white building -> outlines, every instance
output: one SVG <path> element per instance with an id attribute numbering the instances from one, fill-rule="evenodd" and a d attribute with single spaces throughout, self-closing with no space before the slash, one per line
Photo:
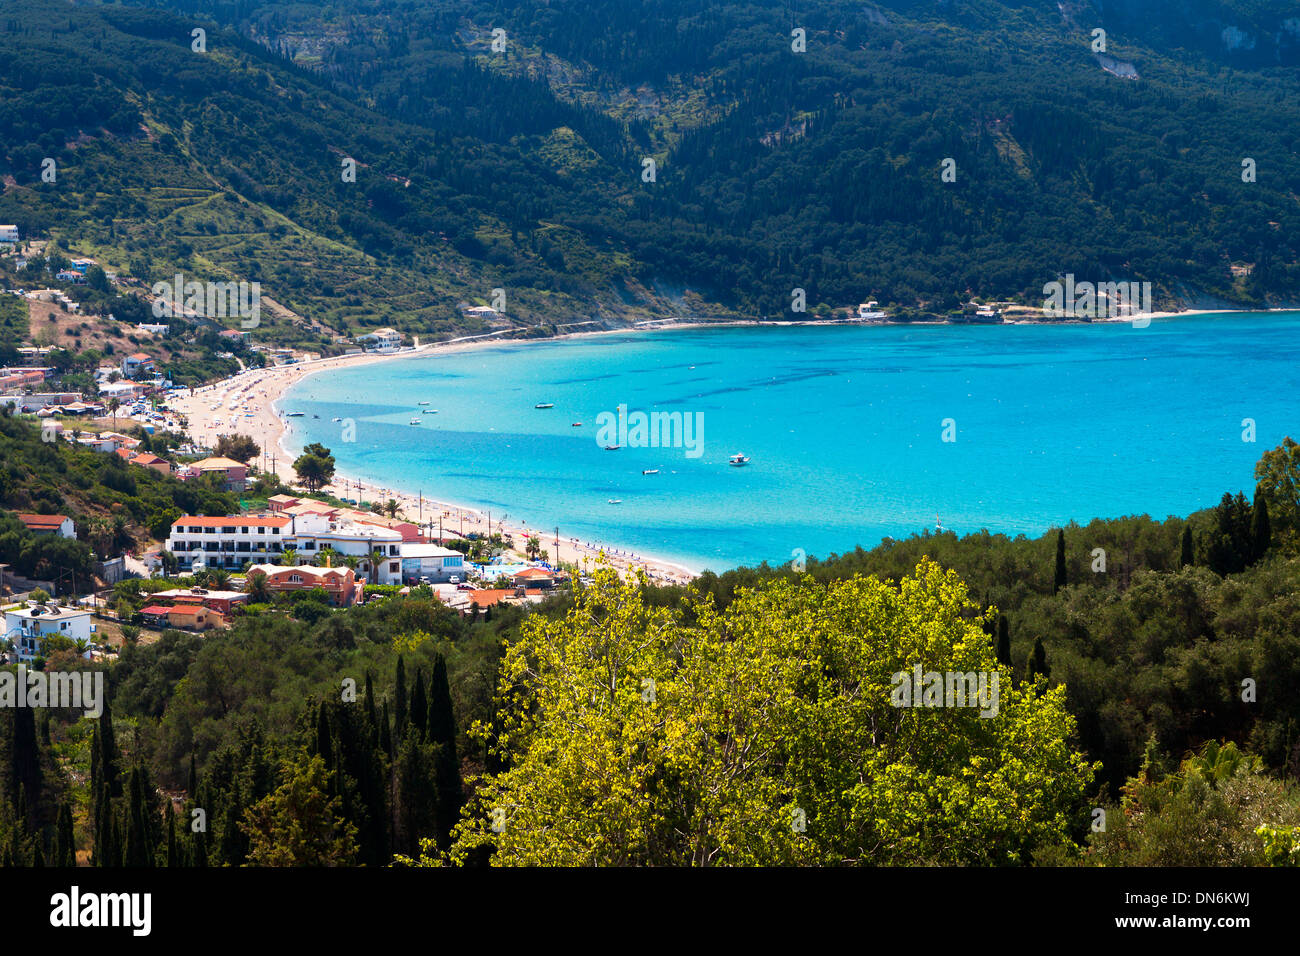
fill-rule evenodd
<path id="1" fill-rule="evenodd" d="M 355 341 L 369 344 L 376 350 L 398 349 L 402 342 L 402 334 L 391 328 L 382 328 L 366 334 L 356 336 Z"/>
<path id="2" fill-rule="evenodd" d="M 282 515 L 214 517 L 184 516 L 174 521 L 166 546 L 177 557 L 179 570 L 188 571 L 198 567 L 216 567 L 239 571 L 247 563 L 266 563 L 290 550 L 295 552 L 295 565 L 313 564 L 326 548 L 332 549 L 331 565 L 344 566 L 348 557 L 356 558 L 357 576 L 383 584 L 401 583 L 401 532 L 386 528 L 343 521 L 322 514 Z M 377 570 L 371 568 L 371 552 L 378 552 Z"/>
<path id="3" fill-rule="evenodd" d="M 405 583 L 418 583 L 425 578 L 431 583 L 439 583 L 448 582 L 453 575 L 463 581 L 465 577 L 464 554 L 433 544 L 406 542 L 401 547 L 401 556 L 402 578 Z"/>
<path id="4" fill-rule="evenodd" d="M 260 563 L 280 554 L 287 548 L 285 531 L 291 519 L 277 516 L 245 516 L 225 517 L 183 516 L 173 523 L 166 546 L 176 557 L 179 571 L 189 571 L 198 568 L 242 569 L 245 562 Z"/>
<path id="5" fill-rule="evenodd" d="M 15 225 L 8 224 L 4 225 L 0 225 L 0 242 L 6 242 L 17 243 L 19 240 L 19 228 Z"/>
<path id="6" fill-rule="evenodd" d="M 72 641 L 83 639 L 87 641 L 91 639 L 91 614 L 89 610 L 61 607 L 51 604 L 41 606 L 33 605 L 5 612 L 4 637 L 14 643 L 16 659 L 23 663 L 44 655 L 44 639 L 54 635 L 60 635 Z"/>

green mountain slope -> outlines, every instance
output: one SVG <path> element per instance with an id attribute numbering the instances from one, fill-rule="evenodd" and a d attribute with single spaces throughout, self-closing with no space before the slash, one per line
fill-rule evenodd
<path id="1" fill-rule="evenodd" d="M 1159 3 L 1143 18 L 1132 4 L 905 0 L 862 5 L 820 0 L 800 4 L 514 0 L 488 9 L 462 0 L 345 0 L 327 5 L 261 0 L 165 0 L 141 9 L 14 1 L 0 23 L 0 52 L 18 68 L 5 77 L 0 119 L 7 183 L 0 218 L 45 231 L 151 280 L 184 270 L 261 281 L 265 292 L 311 323 L 337 331 L 386 324 L 437 337 L 482 328 L 460 315 L 459 302 L 487 304 L 498 287 L 518 325 L 703 313 L 791 318 L 792 289 L 803 288 L 812 312 L 849 307 L 866 298 L 946 312 L 971 294 L 1042 304 L 1042 285 L 1067 272 L 1086 280 L 1151 280 L 1161 302 L 1219 301 L 1258 305 L 1300 301 L 1299 92 L 1286 3 L 1204 0 L 1202 16 Z M 39 182 L 43 156 L 59 160 L 58 185 Z M 207 54 L 190 52 L 193 27 L 208 29 Z M 340 162 L 357 158 L 357 182 L 341 182 Z M 1105 57 L 1092 51 L 1094 26 L 1108 30 Z M 806 52 L 792 51 L 793 29 L 804 30 Z M 1257 179 L 1243 182 L 1242 160 L 1254 160 Z M 505 51 L 492 50 L 495 29 L 505 30 Z M 941 179 L 945 159 L 955 164 L 956 181 Z"/>

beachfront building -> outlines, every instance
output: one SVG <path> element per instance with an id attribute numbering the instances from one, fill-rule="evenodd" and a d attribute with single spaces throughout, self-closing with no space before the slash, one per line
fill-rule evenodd
<path id="1" fill-rule="evenodd" d="M 121 373 L 125 378 L 133 379 L 142 375 L 154 373 L 154 361 L 147 353 L 137 352 L 124 357 L 121 362 Z"/>
<path id="2" fill-rule="evenodd" d="M 307 565 L 323 559 L 335 565 L 349 564 L 348 558 L 355 558 L 356 572 L 376 584 L 401 583 L 401 533 L 388 528 L 352 522 L 327 514 L 282 514 L 217 517 L 182 516 L 173 523 L 167 546 L 177 557 L 179 570 L 187 571 L 197 567 L 216 567 L 238 570 L 247 562 L 257 563 L 277 560 L 286 551 L 293 551 L 295 565 Z"/>
<path id="3" fill-rule="evenodd" d="M 356 603 L 362 592 L 362 584 L 358 582 L 352 569 L 347 567 L 322 567 L 304 566 L 288 567 L 276 565 L 256 565 L 247 569 L 250 582 L 256 576 L 265 576 L 267 589 L 274 594 L 321 587 L 327 594 L 329 603 L 336 607 L 348 607 Z"/>
<path id="4" fill-rule="evenodd" d="M 89 641 L 91 637 L 91 614 L 89 610 L 62 607 L 51 604 L 43 605 L 29 604 L 28 606 L 7 610 L 4 616 L 4 638 L 14 644 L 16 661 L 27 662 L 44 655 L 44 641 L 51 636 L 57 635 L 65 637 L 72 641 L 83 639 Z"/>
<path id="5" fill-rule="evenodd" d="M 402 582 L 409 584 L 425 581 L 429 583 L 447 583 L 454 577 L 464 581 L 466 570 L 464 564 L 464 555 L 460 552 L 448 549 L 435 544 L 415 543 L 404 542 L 401 547 Z"/>
<path id="6" fill-rule="evenodd" d="M 165 547 L 176 556 L 179 571 L 185 572 L 198 568 L 241 569 L 245 563 L 256 563 L 279 556 L 286 548 L 286 530 L 292 519 L 281 516 L 243 516 L 225 517 L 181 516 L 173 524 Z"/>
<path id="7" fill-rule="evenodd" d="M 377 351 L 390 351 L 399 348 L 402 342 L 402 334 L 391 328 L 382 328 L 369 333 L 354 337 L 356 342 Z"/>
<path id="8" fill-rule="evenodd" d="M 31 532 L 38 535 L 57 535 L 65 538 L 76 539 L 74 522 L 69 517 L 59 514 L 47 515 L 43 514 L 17 513 L 16 517 Z"/>
<path id="9" fill-rule="evenodd" d="M 224 490 L 235 491 L 244 491 L 247 485 L 248 465 L 223 457 L 210 457 L 180 467 L 177 471 L 177 477 L 184 481 L 205 474 L 217 474 L 221 476 Z"/>

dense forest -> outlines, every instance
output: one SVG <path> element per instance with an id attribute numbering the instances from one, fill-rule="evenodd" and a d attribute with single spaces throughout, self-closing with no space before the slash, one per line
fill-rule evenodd
<path id="1" fill-rule="evenodd" d="M 96 865 L 254 865 L 630 863 L 1254 864 L 1289 859 L 1300 819 L 1294 788 L 1300 762 L 1300 446 L 1289 440 L 1260 458 L 1250 498 L 1238 490 L 1185 520 L 1137 516 L 1062 528 L 1038 538 L 928 533 L 808 563 L 805 569 L 759 567 L 703 576 L 686 589 L 623 581 L 606 569 L 528 612 L 504 606 L 464 618 L 421 589 L 335 612 L 310 592 L 275 599 L 263 594 L 227 630 L 201 635 L 170 631 L 146 644 L 130 626 L 116 663 L 93 665 L 62 646 L 41 663 L 47 669 L 104 669 L 108 712 L 97 721 L 62 711 L 6 708 L 0 716 L 0 853 L 14 865 L 75 858 Z M 890 673 L 919 665 L 1000 675 L 999 709 L 990 719 L 972 710 L 899 711 L 890 701 Z M 41 471 L 85 468 L 75 450 L 55 446 L 28 451 Z M 120 583 L 117 613 L 127 616 L 167 581 Z M 38 494 L 39 479 L 26 478 L 23 495 Z M 1095 828 L 1099 809 L 1114 826 Z"/>
<path id="2" fill-rule="evenodd" d="M 1291 79 L 1297 54 L 1285 3 L 1215 3 L 1205 18 L 1135 14 L 1133 4 L 962 2 L 707 4 L 691 0 L 586 3 L 344 2 L 325 6 L 264 0 L 177 0 L 131 7 L 54 5 L 16 0 L 0 23 L 0 46 L 9 62 L 0 114 L 5 187 L 0 216 L 34 235 L 53 235 L 147 281 L 177 270 L 254 281 L 308 322 L 339 331 L 388 324 L 435 337 L 484 327 L 458 309 L 506 289 L 509 317 L 521 326 L 657 315 L 790 316 L 792 289 L 804 289 L 811 314 L 828 315 L 868 299 L 945 314 L 973 295 L 1041 303 L 1041 287 L 1059 275 L 1152 281 L 1159 303 L 1213 301 L 1255 306 L 1296 301 L 1300 288 L 1295 195 L 1300 101 Z M 1137 80 L 1106 70 L 1091 46 L 1093 28 L 1107 29 L 1107 58 L 1135 65 Z M 1209 43 L 1218 22 L 1247 38 L 1234 46 Z M 205 54 L 190 50 L 195 26 L 207 30 Z M 57 183 L 40 180 L 45 157 L 56 160 Z M 340 175 L 344 160 L 357 160 L 355 183 Z M 504 51 L 492 50 L 494 29 L 506 31 Z"/>

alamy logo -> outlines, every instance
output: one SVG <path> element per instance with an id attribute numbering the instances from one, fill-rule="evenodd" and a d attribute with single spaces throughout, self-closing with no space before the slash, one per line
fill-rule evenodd
<path id="1" fill-rule="evenodd" d="M 922 665 L 916 664 L 911 672 L 901 671 L 892 675 L 891 704 L 895 707 L 978 707 L 982 718 L 996 717 L 999 709 L 999 688 L 1000 676 L 998 671 L 962 672 L 923 671 Z"/>
<path id="2" fill-rule="evenodd" d="M 596 443 L 608 449 L 625 446 L 632 448 L 684 448 L 686 458 L 699 458 L 703 453 L 703 412 L 652 412 L 634 411 L 629 413 L 627 404 L 619 404 L 616 412 L 602 411 L 596 417 L 597 430 Z"/>
<path id="3" fill-rule="evenodd" d="M 68 893 L 56 893 L 51 898 L 50 926 L 58 928 L 97 927 L 131 927 L 134 936 L 148 936 L 151 931 L 151 894 L 147 892 L 119 893 L 81 893 L 78 886 L 73 885 Z"/>
<path id="4" fill-rule="evenodd" d="M 1057 317 L 1100 318 L 1132 317 L 1152 311 L 1152 287 L 1150 282 L 1075 282 L 1074 274 L 1067 274 L 1063 281 L 1053 281 L 1044 285 L 1043 293 L 1046 297 L 1043 308 L 1047 315 Z"/>
<path id="5" fill-rule="evenodd" d="M 102 712 L 104 672 L 100 671 L 60 672 L 28 671 L 25 665 L 19 664 L 16 673 L 0 670 L 0 708 L 24 708 L 28 707 L 81 709 L 85 718 L 99 718 Z"/>
<path id="6" fill-rule="evenodd" d="M 209 318 L 241 317 L 241 329 L 257 328 L 260 323 L 260 282 L 186 282 L 182 274 L 176 274 L 172 282 L 158 281 L 150 289 L 156 297 L 153 304 L 154 317 L 164 317 L 188 315 Z"/>

